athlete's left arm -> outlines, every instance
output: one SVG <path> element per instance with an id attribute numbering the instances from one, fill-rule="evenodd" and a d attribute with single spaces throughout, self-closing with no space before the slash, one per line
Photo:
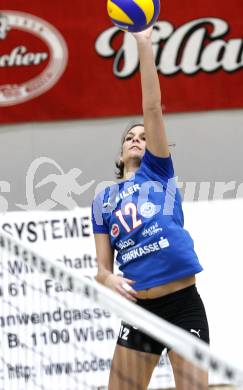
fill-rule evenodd
<path id="1" fill-rule="evenodd" d="M 142 101 L 144 121 L 146 141 L 146 146 L 149 151 L 156 156 L 161 157 L 168 157 L 170 153 L 167 140 L 161 105 L 161 93 L 159 80 L 153 54 L 151 35 L 152 35 L 152 27 L 142 32 L 132 34 L 136 39 L 140 62 L 141 81 L 142 91 Z"/>

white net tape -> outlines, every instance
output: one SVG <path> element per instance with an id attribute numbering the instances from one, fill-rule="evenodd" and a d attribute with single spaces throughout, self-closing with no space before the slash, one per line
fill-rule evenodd
<path id="1" fill-rule="evenodd" d="M 0 233 L 1 284 L 0 288 L 1 306 L 0 324 L 1 328 L 0 383 L 0 390 L 38 389 L 49 390 L 56 388 L 60 390 L 96 389 L 100 386 L 99 379 L 93 374 L 97 371 L 109 373 L 111 358 L 110 350 L 106 350 L 103 342 L 117 339 L 113 328 L 120 329 L 116 318 L 121 318 L 161 342 L 165 343 L 188 361 L 199 367 L 220 377 L 222 383 L 229 383 L 238 388 L 242 388 L 243 372 L 220 357 L 212 353 L 207 345 L 195 337 L 147 312 L 141 308 L 86 277 L 77 276 L 76 272 L 67 269 L 63 264 L 43 257 L 3 232 Z M 35 307 L 35 311 L 28 311 L 28 306 Z M 166 357 L 162 356 L 161 361 L 166 363 Z M 26 272 L 22 279 L 22 270 Z"/>

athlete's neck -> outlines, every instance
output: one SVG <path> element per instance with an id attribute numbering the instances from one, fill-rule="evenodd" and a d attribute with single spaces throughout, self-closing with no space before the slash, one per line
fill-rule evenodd
<path id="1" fill-rule="evenodd" d="M 140 167 L 136 165 L 137 166 L 133 165 L 135 166 L 124 167 L 124 174 L 123 178 L 126 180 L 129 180 L 134 174 L 138 169 Z"/>
<path id="2" fill-rule="evenodd" d="M 140 159 L 136 158 L 132 159 L 128 159 L 130 160 L 126 162 L 124 166 L 124 172 L 123 179 L 127 180 L 131 178 L 138 169 L 140 165 L 141 161 Z"/>

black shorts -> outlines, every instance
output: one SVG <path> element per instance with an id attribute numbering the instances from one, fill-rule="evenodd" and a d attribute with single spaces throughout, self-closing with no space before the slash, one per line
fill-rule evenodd
<path id="1" fill-rule="evenodd" d="M 195 285 L 191 286 L 176 292 L 165 296 L 153 299 L 138 299 L 137 304 L 171 323 L 195 335 L 205 342 L 209 343 L 209 332 L 208 323 L 204 306 L 200 296 L 198 293 Z M 169 349 L 166 344 L 162 344 L 151 337 L 145 334 L 138 329 L 122 321 L 117 343 L 122 346 L 139 351 L 156 354 L 160 355 L 165 348 Z"/>

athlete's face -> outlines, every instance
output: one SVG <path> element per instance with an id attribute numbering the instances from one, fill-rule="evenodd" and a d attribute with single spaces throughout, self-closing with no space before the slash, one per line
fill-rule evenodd
<path id="1" fill-rule="evenodd" d="M 137 126 L 133 128 L 127 133 L 123 143 L 122 150 L 122 154 L 121 158 L 125 165 L 129 163 L 129 160 L 133 159 L 131 160 L 137 159 L 140 161 L 143 155 L 144 155 L 146 144 L 144 128 L 143 126 Z"/>

